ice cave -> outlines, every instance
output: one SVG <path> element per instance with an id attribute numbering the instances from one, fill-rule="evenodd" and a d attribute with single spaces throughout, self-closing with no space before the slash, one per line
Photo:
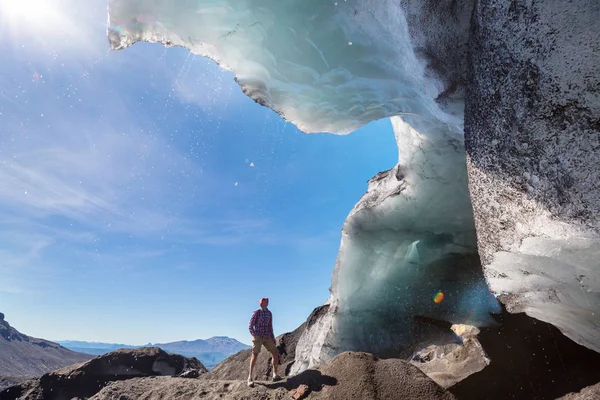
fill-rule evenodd
<path id="1" fill-rule="evenodd" d="M 110 0 L 108 36 L 112 49 L 123 49 L 139 41 L 157 42 L 167 46 L 183 46 L 233 71 L 242 90 L 257 102 L 272 109 L 305 132 L 348 133 L 375 119 L 392 118 L 399 154 L 398 165 L 375 176 L 344 224 L 340 249 L 333 273 L 328 313 L 303 334 L 296 350 L 296 373 L 346 350 L 367 351 L 382 357 L 407 357 L 427 344 L 442 344 L 458 340 L 448 325 L 456 323 L 484 326 L 495 323 L 489 314 L 501 312 L 501 302 L 509 312 L 522 312 L 552 324 L 576 342 L 600 353 L 600 76 L 597 69 L 600 64 L 600 6 L 596 0 L 556 1 L 378 0 L 195 0 Z"/>

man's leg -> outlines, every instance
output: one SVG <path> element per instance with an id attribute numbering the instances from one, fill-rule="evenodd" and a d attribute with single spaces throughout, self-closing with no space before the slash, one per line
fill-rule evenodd
<path id="1" fill-rule="evenodd" d="M 272 374 L 274 378 L 277 377 L 279 377 L 277 373 L 277 368 L 279 364 L 279 362 L 278 351 L 276 347 L 275 348 L 271 350 L 272 360 Z"/>
<path id="2" fill-rule="evenodd" d="M 252 353 L 250 361 L 250 367 L 249 371 L 248 380 L 247 379 L 248 386 L 253 387 L 254 385 L 253 376 L 253 372 L 257 357 L 261 347 L 261 343 L 254 338 L 253 337 L 252 346 Z"/>
<path id="3" fill-rule="evenodd" d="M 271 360 L 272 364 L 272 375 L 274 379 L 279 379 L 277 372 L 278 367 L 279 363 L 279 354 L 276 345 L 272 339 L 269 338 L 265 340 L 263 344 L 271 354 L 272 356 Z"/>
<path id="4" fill-rule="evenodd" d="M 256 362 L 257 354 L 253 352 L 251 358 L 250 362 L 250 366 L 249 377 L 252 378 L 253 374 L 254 367 Z"/>

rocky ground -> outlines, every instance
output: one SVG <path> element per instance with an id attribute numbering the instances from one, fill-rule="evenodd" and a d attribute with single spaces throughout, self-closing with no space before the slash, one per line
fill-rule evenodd
<path id="1" fill-rule="evenodd" d="M 417 368 L 406 361 L 397 359 L 380 360 L 369 354 L 346 352 L 319 366 L 278 382 L 266 381 L 257 381 L 254 388 L 249 388 L 244 380 L 214 380 L 198 377 L 206 372 L 198 360 L 176 355 L 170 355 L 157 348 L 119 350 L 88 362 L 61 369 L 4 390 L 0 394 L 0 400 L 24 400 L 28 399 L 61 400 L 86 398 L 95 400 L 176 399 L 306 399 L 451 399 L 455 397 L 429 378 Z"/>
<path id="2" fill-rule="evenodd" d="M 277 337 L 281 365 L 278 372 L 285 378 L 277 383 L 268 379 L 271 373 L 269 352 L 262 351 L 257 362 L 254 389 L 246 386 L 250 350 L 245 350 L 227 359 L 208 373 L 198 359 L 169 354 L 158 348 L 124 349 L 23 382 L 0 392 L 0 400 L 46 399 L 50 400 L 93 399 L 99 400 L 170 399 L 297 399 L 491 399 L 542 399 L 591 400 L 600 398 L 600 354 L 574 343 L 551 325 L 520 314 L 503 313 L 497 317 L 498 327 L 478 329 L 464 324 L 451 327 L 462 340 L 463 345 L 432 346 L 417 353 L 410 362 L 398 359 L 378 359 L 371 354 L 347 351 L 320 365 L 293 376 L 288 376 L 293 363 L 299 337 L 324 308 L 320 307 L 295 331 Z"/>
<path id="3" fill-rule="evenodd" d="M 91 398 L 95 400 L 172 399 L 220 399 L 251 400 L 260 399 L 264 400 L 287 399 L 374 399 L 453 399 L 453 396 L 430 379 L 418 369 L 405 361 L 396 359 L 379 360 L 367 353 L 355 353 L 347 352 L 341 354 L 323 365 L 306 371 L 298 375 L 279 382 L 256 382 L 254 389 L 247 387 L 244 381 L 232 381 L 197 379 L 188 379 L 164 377 L 135 379 L 111 383 Z"/>

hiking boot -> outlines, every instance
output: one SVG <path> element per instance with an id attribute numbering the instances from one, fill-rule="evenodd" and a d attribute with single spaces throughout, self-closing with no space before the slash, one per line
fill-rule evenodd
<path id="1" fill-rule="evenodd" d="M 272 382 L 277 382 L 282 380 L 282 378 L 278 375 L 273 375 L 272 380 L 274 381 Z"/>
<path id="2" fill-rule="evenodd" d="M 250 377 L 248 377 L 247 382 L 248 387 L 252 387 L 250 388 L 254 387 L 254 382 L 252 378 Z"/>

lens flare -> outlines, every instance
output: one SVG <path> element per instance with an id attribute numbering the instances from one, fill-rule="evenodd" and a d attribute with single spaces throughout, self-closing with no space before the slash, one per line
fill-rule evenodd
<path id="1" fill-rule="evenodd" d="M 444 293 L 441 291 L 440 291 L 436 293 L 433 299 L 434 303 L 436 304 L 440 304 L 444 299 Z"/>

